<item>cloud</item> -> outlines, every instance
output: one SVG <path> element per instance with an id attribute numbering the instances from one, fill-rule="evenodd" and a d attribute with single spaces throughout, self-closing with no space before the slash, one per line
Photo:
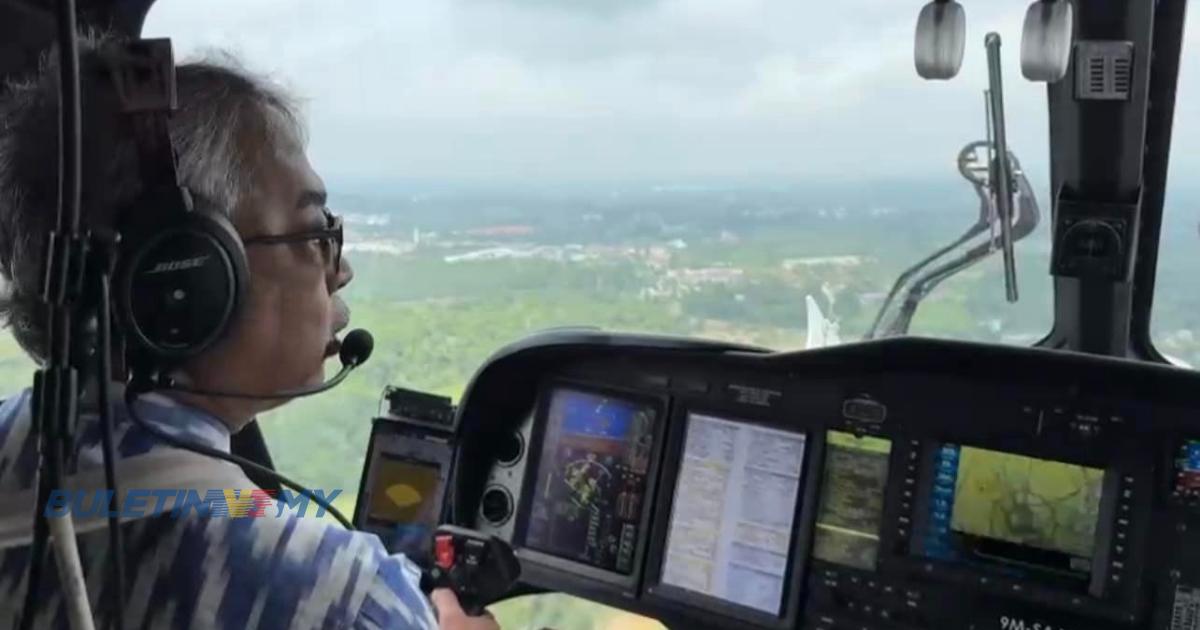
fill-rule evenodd
<path id="1" fill-rule="evenodd" d="M 490 179 L 577 178 L 581 179 L 743 177 L 953 176 L 953 161 L 959 147 L 983 134 L 984 33 L 991 28 L 1005 36 L 1006 92 L 1012 144 L 1028 168 L 1047 170 L 1046 88 L 1021 79 L 1016 55 L 1025 3 L 968 4 L 968 51 L 962 74 L 953 82 L 931 83 L 918 79 L 912 66 L 912 31 L 920 4 L 882 0 L 842 0 L 836 4 L 767 0 L 367 0 L 351 3 L 304 0 L 210 1 L 160 0 L 149 15 L 146 33 L 173 36 L 182 57 L 214 46 L 232 49 L 250 65 L 282 80 L 307 100 L 314 164 L 327 175 L 365 178 L 410 177 Z"/>
<path id="2" fill-rule="evenodd" d="M 478 4 L 491 4 L 498 5 L 508 10 L 517 9 L 526 9 L 539 11 L 578 14 L 601 18 L 609 18 L 633 11 L 641 10 L 656 4 L 660 0 L 503 0 L 464 0 Z"/>

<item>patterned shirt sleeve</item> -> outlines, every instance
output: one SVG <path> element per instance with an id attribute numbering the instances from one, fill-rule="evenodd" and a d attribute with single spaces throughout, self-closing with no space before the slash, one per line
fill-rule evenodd
<path id="1" fill-rule="evenodd" d="M 419 588 L 420 570 L 404 556 L 388 554 L 379 539 L 371 534 L 345 530 L 338 524 L 310 516 L 284 515 L 278 518 L 214 519 L 208 523 L 226 529 L 243 526 L 254 530 L 243 553 L 255 558 L 242 572 L 232 565 L 229 577 L 243 572 L 256 574 L 242 579 L 244 590 L 253 591 L 260 579 L 270 583 L 259 598 L 264 601 L 245 602 L 246 609 L 270 615 L 288 628 L 344 628 L 378 630 L 424 630 L 438 627 L 431 606 Z M 226 532 L 226 542 L 217 546 L 233 550 L 232 537 Z M 232 627 L 232 619 L 221 619 L 219 627 Z M 227 601 L 236 595 L 228 591 L 224 596 Z M 253 615 L 247 621 L 266 621 Z M 235 586 L 226 581 L 226 589 Z"/>
<path id="2" fill-rule="evenodd" d="M 419 569 L 403 556 L 387 556 L 379 563 L 373 578 L 369 580 L 366 596 L 351 627 L 357 630 L 385 630 L 395 628 L 436 628 L 437 624 L 430 603 L 416 587 L 420 582 Z"/>
<path id="3" fill-rule="evenodd" d="M 199 491 L 196 497 L 216 500 L 206 512 L 181 508 L 123 523 L 126 589 L 122 600 L 127 626 L 155 630 L 160 628 L 294 630 L 323 629 L 424 630 L 438 627 L 431 605 L 420 589 L 420 570 L 403 555 L 390 555 L 376 535 L 352 531 L 299 505 L 268 499 L 262 510 L 233 510 L 225 498 L 228 492 L 259 492 L 244 476 L 229 487 L 219 486 Z M 33 478 L 33 461 L 28 455 L 29 397 L 27 393 L 0 406 L 0 495 L 27 490 Z M 219 422 L 173 402 L 149 397 L 143 401 L 146 419 L 189 440 L 227 451 L 229 438 Z M 107 575 L 111 556 L 106 527 L 80 534 L 80 552 L 93 611 L 103 616 L 117 596 Z M 27 544 L 0 548 L 0 628 L 14 625 L 23 602 L 30 555 Z M 47 563 L 35 628 L 66 628 L 66 612 L 53 563 Z M 123 458 L 171 451 L 119 416 L 116 431 L 119 456 Z M 79 471 L 101 465 L 94 434 L 85 421 L 75 459 Z"/>

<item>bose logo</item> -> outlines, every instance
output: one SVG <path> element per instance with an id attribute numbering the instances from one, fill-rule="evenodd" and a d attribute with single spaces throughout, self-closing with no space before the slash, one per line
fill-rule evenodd
<path id="1" fill-rule="evenodd" d="M 1022 619 L 1014 618 L 1006 616 L 1001 616 L 1000 621 L 1001 630 L 1068 630 L 1064 627 L 1038 622 L 1029 622 Z"/>
<path id="2" fill-rule="evenodd" d="M 199 257 L 161 262 L 145 273 L 149 274 L 153 274 L 178 271 L 201 267 L 210 256 L 207 255 Z"/>

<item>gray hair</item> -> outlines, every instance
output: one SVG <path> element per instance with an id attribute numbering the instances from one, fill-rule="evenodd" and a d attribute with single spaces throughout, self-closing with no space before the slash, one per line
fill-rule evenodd
<path id="1" fill-rule="evenodd" d="M 199 198 L 229 216 L 255 189 L 259 170 L 267 156 L 300 147 L 306 142 L 295 102 L 282 89 L 246 71 L 226 55 L 216 60 L 179 64 L 176 71 L 178 107 L 169 121 L 169 131 L 177 154 L 180 181 Z M 46 357 L 46 325 L 39 290 L 44 242 L 54 223 L 58 184 L 58 147 L 57 64 L 52 55 L 43 62 L 36 76 L 0 88 L 0 273 L 9 286 L 0 297 L 0 317 L 23 348 L 39 363 Z M 113 227 L 121 209 L 132 203 L 143 190 L 137 151 L 129 120 L 117 112 L 114 95 L 100 55 L 113 38 L 89 36 L 80 40 L 81 97 L 83 106 L 83 155 L 82 222 L 86 228 Z"/>

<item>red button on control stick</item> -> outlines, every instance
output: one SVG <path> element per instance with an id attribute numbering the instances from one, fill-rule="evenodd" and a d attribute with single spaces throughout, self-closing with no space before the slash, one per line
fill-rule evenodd
<path id="1" fill-rule="evenodd" d="M 448 535 L 440 535 L 435 537 L 435 561 L 436 565 L 444 570 L 450 570 L 453 566 L 455 562 L 455 552 L 453 536 Z"/>

